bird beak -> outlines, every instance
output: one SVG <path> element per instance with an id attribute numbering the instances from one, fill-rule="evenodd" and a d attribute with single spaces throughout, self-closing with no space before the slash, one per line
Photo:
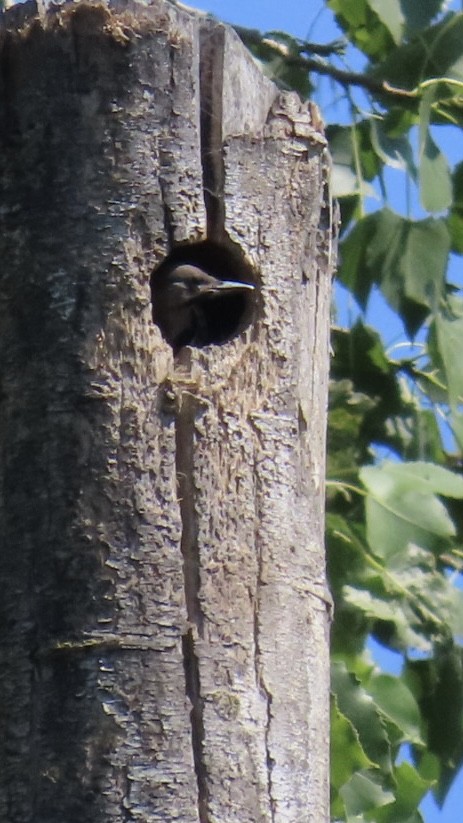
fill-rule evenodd
<path id="1" fill-rule="evenodd" d="M 214 294 L 224 292 L 254 291 L 254 285 L 244 282 L 223 280 L 225 281 L 216 280 L 216 282 L 212 284 L 208 283 L 200 284 L 199 289 L 199 294 Z"/>

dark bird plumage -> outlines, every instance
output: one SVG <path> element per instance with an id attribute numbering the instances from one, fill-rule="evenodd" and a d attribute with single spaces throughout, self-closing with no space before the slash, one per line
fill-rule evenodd
<path id="1" fill-rule="evenodd" d="M 189 264 L 180 264 L 160 274 L 153 282 L 153 318 L 160 328 L 164 337 L 176 351 L 186 345 L 203 346 L 222 341 L 228 338 L 227 330 L 233 329 L 233 313 L 240 320 L 245 307 L 245 295 L 254 289 L 252 284 L 230 280 L 221 280 L 207 273 L 197 266 Z"/>

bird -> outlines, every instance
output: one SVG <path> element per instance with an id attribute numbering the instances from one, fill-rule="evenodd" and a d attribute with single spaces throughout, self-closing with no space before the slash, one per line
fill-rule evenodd
<path id="1" fill-rule="evenodd" d="M 208 273 L 198 266 L 186 263 L 181 263 L 158 272 L 152 278 L 153 319 L 159 327 L 164 337 L 176 353 L 183 347 L 189 345 L 200 347 L 225 341 L 235 332 L 241 321 L 247 305 L 246 298 L 254 289 L 254 285 L 237 280 L 222 280 Z"/>

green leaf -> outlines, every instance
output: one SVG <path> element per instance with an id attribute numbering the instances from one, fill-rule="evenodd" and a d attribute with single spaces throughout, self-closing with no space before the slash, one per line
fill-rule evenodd
<path id="1" fill-rule="evenodd" d="M 398 261 L 400 268 L 400 274 L 404 281 L 404 294 L 405 298 L 427 307 L 434 311 L 442 295 L 450 244 L 448 232 L 444 220 L 429 218 L 421 221 L 404 221 L 402 239 L 404 244 L 403 252 Z M 390 287 L 396 280 L 389 271 L 381 286 L 392 306 L 395 300 L 390 292 Z"/>
<path id="2" fill-rule="evenodd" d="M 356 194 L 367 195 L 364 187 L 359 186 L 358 178 L 354 171 L 349 166 L 334 162 L 332 167 L 331 178 L 331 190 L 334 198 L 341 198 Z"/>
<path id="3" fill-rule="evenodd" d="M 354 44 L 366 54 L 376 60 L 380 59 L 393 49 L 394 41 L 389 30 L 372 8 L 370 3 L 365 0 L 328 0 L 328 5 L 335 13 L 337 22 Z"/>
<path id="4" fill-rule="evenodd" d="M 387 444 L 393 448 L 401 448 L 397 437 L 390 424 L 392 416 L 405 414 L 407 407 L 407 401 L 403 399 L 402 389 L 397 370 L 397 364 L 389 359 L 385 351 L 384 346 L 378 333 L 358 320 L 350 331 L 335 329 L 332 336 L 332 343 L 334 355 L 332 363 L 332 374 L 335 379 L 345 380 L 349 377 L 353 382 L 353 398 L 346 397 L 344 408 L 347 416 L 352 417 L 355 413 L 358 423 L 358 432 L 355 441 L 345 442 L 346 450 L 357 455 L 357 464 L 368 462 L 371 456 L 370 445 L 371 440 Z M 362 405 L 362 419 L 359 414 L 359 394 L 364 398 Z M 368 409 L 365 397 L 370 401 Z M 344 460 L 341 454 L 339 460 Z"/>
<path id="5" fill-rule="evenodd" d="M 343 579 L 351 583 L 343 585 L 341 604 L 345 602 L 359 610 L 371 621 L 375 621 L 373 627 L 375 636 L 390 647 L 399 649 L 404 652 L 408 649 L 419 649 L 431 654 L 435 641 L 448 642 L 451 637 L 463 638 L 463 591 L 453 585 L 452 579 L 442 574 L 432 553 L 413 544 L 408 544 L 401 552 L 397 552 L 388 559 L 388 565 L 383 567 L 376 563 L 376 571 L 346 574 Z M 342 583 L 340 579 L 337 591 Z M 337 632 L 335 620 L 335 637 Z"/>
<path id="6" fill-rule="evenodd" d="M 450 77 L 463 81 L 463 56 L 462 52 L 463 32 L 463 13 L 449 13 L 444 19 L 420 32 L 418 36 L 407 43 L 392 50 L 381 63 L 374 67 L 371 74 L 378 79 L 387 80 L 392 86 L 410 90 L 415 89 L 422 82 L 430 78 Z"/>
<path id="7" fill-rule="evenodd" d="M 395 376 L 394 367 L 387 356 L 379 334 L 372 328 L 358 320 L 349 332 L 336 330 L 334 337 L 335 357 L 334 371 L 338 377 L 344 377 L 348 372 L 357 388 L 361 385 L 363 376 L 365 385 L 371 389 L 370 397 L 364 396 L 362 400 L 362 407 L 364 411 L 368 410 L 368 405 L 372 405 L 371 394 L 380 393 L 381 385 L 389 376 Z M 393 388 L 389 384 L 388 392 Z"/>
<path id="8" fill-rule="evenodd" d="M 371 772 L 358 772 L 340 789 L 340 794 L 344 802 L 348 823 L 357 823 L 359 816 L 381 807 L 394 801 L 394 796 L 392 792 L 384 789 L 378 782 L 378 778 Z"/>
<path id="9" fill-rule="evenodd" d="M 400 0 L 369 0 L 369 5 L 389 31 L 395 43 L 399 44 L 402 39 L 404 28 L 405 19 L 402 10 Z"/>
<path id="10" fill-rule="evenodd" d="M 331 703 L 330 734 L 331 739 L 330 774 L 331 800 L 331 815 L 333 819 L 340 819 L 345 817 L 345 809 L 343 800 L 339 793 L 340 789 L 351 779 L 354 774 L 373 765 L 360 744 L 358 736 L 352 724 L 339 709 L 335 696 L 331 696 Z"/>
<path id="11" fill-rule="evenodd" d="M 372 180 L 379 172 L 379 163 L 368 136 L 367 122 L 352 127 L 328 126 L 326 133 L 329 143 L 332 163 L 331 184 L 333 197 L 344 197 L 359 193 L 363 197 L 376 197 L 376 191 L 365 181 Z M 357 167 L 356 156 L 360 164 L 360 171 Z"/>
<path id="12" fill-rule="evenodd" d="M 463 209 L 463 163 L 461 162 L 455 166 L 452 177 L 453 193 L 453 198 L 454 206 L 460 209 Z"/>
<path id="13" fill-rule="evenodd" d="M 400 217 L 386 208 L 360 220 L 341 245 L 341 265 L 338 273 L 341 280 L 354 294 L 361 306 L 365 307 L 373 284 L 377 282 L 390 306 L 399 312 L 407 329 L 412 333 L 416 332 L 429 310 L 435 311 L 442 296 L 450 242 L 447 226 L 444 220 L 431 218 L 415 222 Z"/>
<path id="14" fill-rule="evenodd" d="M 417 403 L 415 408 L 411 412 L 406 422 L 409 435 L 409 439 L 407 439 L 403 453 L 404 458 L 411 461 L 416 460 L 425 460 L 436 464 L 445 462 L 445 454 L 442 444 L 441 432 L 434 413 L 429 409 L 424 409 Z M 421 373 L 417 370 L 417 380 Z"/>
<path id="15" fill-rule="evenodd" d="M 394 769 L 395 787 L 395 802 L 384 808 L 375 811 L 375 823 L 412 823 L 422 821 L 421 815 L 416 811 L 419 804 L 432 785 L 432 781 L 425 780 L 409 762 L 404 762 Z"/>
<path id="16" fill-rule="evenodd" d="M 446 5 L 445 0 L 418 0 L 401 0 L 401 8 L 406 21 L 407 34 L 410 35 L 426 27 L 437 13 Z"/>
<path id="17" fill-rule="evenodd" d="M 428 750 L 424 750 L 420 752 L 419 763 L 419 775 L 430 784 L 435 784 L 439 779 L 441 768 L 439 758 Z"/>
<path id="18" fill-rule="evenodd" d="M 349 719 L 356 731 L 360 742 L 367 756 L 385 772 L 389 772 L 392 767 L 390 752 L 390 742 L 380 713 L 372 698 L 365 690 L 355 676 L 348 672 L 344 660 L 334 660 L 332 664 L 331 680 L 333 689 L 341 712 Z"/>
<path id="19" fill-rule="evenodd" d="M 382 161 L 387 165 L 393 168 L 399 169 L 407 172 L 414 181 L 417 177 L 417 170 L 414 162 L 413 153 L 408 138 L 402 135 L 393 137 L 388 134 L 387 128 L 387 124 L 384 120 L 377 118 L 372 118 L 370 125 L 371 131 L 371 140 L 376 152 Z"/>
<path id="20" fill-rule="evenodd" d="M 371 398 L 359 392 L 354 392 L 351 380 L 330 380 L 328 436 L 329 444 L 329 450 L 327 466 L 327 476 L 333 480 L 337 480 L 341 478 L 345 481 L 350 476 L 351 481 L 355 481 L 360 455 L 363 454 L 360 433 L 366 413 L 374 407 L 375 403 Z"/>
<path id="21" fill-rule="evenodd" d="M 380 673 L 375 669 L 365 686 L 382 713 L 402 731 L 402 741 L 406 740 L 418 745 L 424 745 L 420 725 L 420 714 L 418 705 L 412 693 L 400 678 Z"/>
<path id="22" fill-rule="evenodd" d="M 463 402 L 463 359 L 461 355 L 461 350 L 463 338 L 463 299 L 456 297 L 450 297 L 447 302 L 447 307 L 438 313 L 430 330 L 430 341 L 429 350 L 434 361 L 440 369 L 447 388 L 450 405 L 455 409 Z"/>
<path id="23" fill-rule="evenodd" d="M 397 463 L 390 462 L 384 463 L 383 467 L 387 472 L 388 477 L 393 478 L 403 489 L 405 484 L 416 490 L 433 492 L 445 496 L 459 499 L 463 497 L 463 477 L 441 466 L 421 461 Z M 375 470 L 369 466 L 365 471 L 370 473 L 370 483 L 375 482 L 373 475 Z"/>
<path id="24" fill-rule="evenodd" d="M 423 207 L 430 212 L 438 212 L 447 209 L 452 201 L 452 184 L 450 172 L 447 162 L 430 135 L 429 131 L 431 108 L 435 98 L 436 88 L 431 87 L 425 90 L 419 107 L 420 125 L 419 175 L 420 181 L 420 194 Z"/>
<path id="25" fill-rule="evenodd" d="M 410 542 L 425 548 L 434 549 L 439 545 L 439 538 L 447 539 L 455 535 L 455 527 L 445 507 L 436 495 L 444 493 L 456 497 L 461 497 L 463 479 L 443 468 L 421 463 L 406 464 L 400 463 L 384 462 L 381 466 L 364 467 L 359 474 L 369 493 L 366 504 L 367 539 L 375 554 L 390 561 L 394 556 L 402 553 Z"/>
<path id="26" fill-rule="evenodd" d="M 418 650 L 429 654 L 432 650 L 432 644 L 429 638 L 422 631 L 418 632 L 412 625 L 413 611 L 408 606 L 407 602 L 403 603 L 397 598 L 385 599 L 384 595 L 376 596 L 369 591 L 356 588 L 346 585 L 343 589 L 343 595 L 347 602 L 354 605 L 374 621 L 379 621 L 375 626 L 375 636 L 379 636 L 379 639 L 387 643 L 390 647 L 404 652 L 408 649 Z M 389 633 L 386 638 L 380 635 L 381 624 L 390 629 Z"/>
<path id="27" fill-rule="evenodd" d="M 453 411 L 451 415 L 450 423 L 450 427 L 459 447 L 460 451 L 463 452 L 463 414 Z"/>
<path id="28" fill-rule="evenodd" d="M 458 770 L 463 762 L 463 649 L 451 646 L 440 650 L 432 660 L 407 661 L 406 670 L 407 681 L 416 696 L 428 730 L 428 749 L 437 756 L 441 765 L 436 796 L 442 802 Z M 418 762 L 421 754 L 417 752 Z"/>
<path id="29" fill-rule="evenodd" d="M 377 215 L 371 215 L 359 221 L 341 245 L 341 265 L 338 271 L 338 276 L 340 280 L 351 292 L 356 298 L 362 308 L 366 308 L 371 289 L 376 280 L 377 272 L 367 264 L 367 249 L 372 236 L 376 230 Z"/>
<path id="30" fill-rule="evenodd" d="M 453 207 L 448 217 L 448 224 L 447 222 L 451 240 L 451 248 L 453 252 L 462 255 L 463 253 L 463 209 Z"/>
<path id="31" fill-rule="evenodd" d="M 341 281 L 355 295 L 361 306 L 365 308 L 373 284 L 381 282 L 389 269 L 390 261 L 394 261 L 394 266 L 401 253 L 401 236 L 403 224 L 403 220 L 388 209 L 383 209 L 358 221 L 355 227 L 341 245 L 341 264 L 338 274 Z M 396 279 L 399 290 L 401 286 L 399 275 Z"/>
<path id="32" fill-rule="evenodd" d="M 374 764 L 366 755 L 359 741 L 358 735 L 351 722 L 340 710 L 335 698 L 333 697 L 331 703 L 331 720 L 330 724 L 331 734 L 331 761 L 332 765 L 331 772 L 331 784 L 337 792 L 350 778 L 353 773 L 361 769 L 370 767 Z"/>

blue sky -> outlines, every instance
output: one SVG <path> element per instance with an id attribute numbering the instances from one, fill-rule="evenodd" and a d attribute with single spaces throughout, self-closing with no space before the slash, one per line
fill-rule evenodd
<path id="1" fill-rule="evenodd" d="M 211 13 L 224 21 L 264 31 L 280 30 L 314 42 L 327 42 L 339 36 L 339 31 L 323 0 L 230 0 L 189 0 L 191 5 Z M 426 823 L 456 823 L 462 819 L 463 809 L 463 774 L 459 775 L 449 794 L 443 810 L 439 810 L 431 797 L 426 798 L 421 808 Z M 332 105 L 332 90 L 326 78 L 321 84 L 315 99 L 321 109 L 326 122 L 338 122 L 346 117 L 344 103 L 341 98 L 336 105 Z M 389 177 L 388 194 L 391 202 L 401 211 L 404 198 L 404 182 L 397 173 Z M 388 671 L 396 674 L 401 659 L 396 655 L 385 653 L 376 646 L 373 650 L 378 661 Z M 386 327 L 383 320 L 381 330 L 386 343 L 398 335 L 397 321 L 390 312 L 386 317 Z M 455 160 L 462 158 L 455 137 L 450 136 L 444 149 Z M 339 307 L 344 320 L 350 307 L 345 303 Z M 450 8 L 461 10 L 460 4 L 455 1 L 448 4 Z M 461 266 L 458 262 L 457 280 L 460 280 Z M 371 322 L 376 325 L 373 304 Z M 384 319 L 384 306 L 381 306 L 381 314 Z M 452 269 L 452 280 L 456 279 Z M 461 134 L 458 141 L 461 146 Z"/>

